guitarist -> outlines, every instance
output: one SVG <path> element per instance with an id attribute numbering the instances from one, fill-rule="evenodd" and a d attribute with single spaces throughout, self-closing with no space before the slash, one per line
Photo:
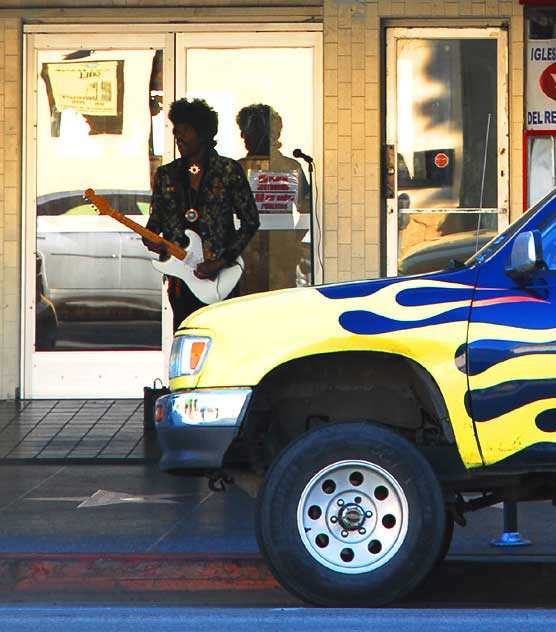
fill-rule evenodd
<path id="1" fill-rule="evenodd" d="M 181 158 L 158 168 L 154 177 L 150 215 L 146 228 L 187 249 L 188 240 L 184 233 L 186 229 L 194 230 L 203 241 L 204 261 L 196 266 L 195 275 L 201 279 L 213 279 L 223 267 L 233 265 L 259 227 L 258 211 L 249 184 L 239 163 L 216 153 L 214 140 L 218 127 L 218 114 L 203 100 L 181 98 L 170 105 L 169 118 L 173 125 L 173 133 Z M 173 313 L 174 332 L 189 314 L 204 306 L 181 279 L 169 277 L 168 294 Z M 168 256 L 165 245 L 143 238 L 146 247 L 164 258 Z M 238 296 L 239 290 L 237 285 L 228 297 Z M 234 228 L 234 214 L 239 220 L 239 229 Z"/>

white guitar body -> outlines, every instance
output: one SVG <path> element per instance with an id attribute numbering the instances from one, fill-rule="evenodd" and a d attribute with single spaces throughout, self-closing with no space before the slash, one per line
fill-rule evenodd
<path id="1" fill-rule="evenodd" d="M 235 263 L 228 267 L 222 268 L 214 280 L 206 279 L 199 279 L 194 273 L 196 266 L 204 260 L 201 240 L 198 234 L 190 230 L 186 230 L 185 234 L 189 239 L 189 245 L 187 249 L 187 256 L 182 260 L 172 256 L 163 261 L 153 260 L 152 264 L 154 268 L 163 274 L 176 277 L 182 279 L 196 297 L 205 304 L 210 304 L 225 299 L 237 284 L 243 272 L 243 261 L 241 257 L 237 258 Z"/>

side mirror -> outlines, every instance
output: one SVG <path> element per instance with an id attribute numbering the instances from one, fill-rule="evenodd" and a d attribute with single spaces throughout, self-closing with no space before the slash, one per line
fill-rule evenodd
<path id="1" fill-rule="evenodd" d="M 537 270 L 546 267 L 543 258 L 541 234 L 537 229 L 533 231 L 526 231 L 518 234 L 513 243 L 509 262 L 505 270 L 506 274 L 515 280 L 523 280 L 529 277 Z"/>

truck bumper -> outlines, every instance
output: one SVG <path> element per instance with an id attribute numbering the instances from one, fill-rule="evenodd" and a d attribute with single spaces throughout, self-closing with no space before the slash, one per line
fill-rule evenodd
<path id="1" fill-rule="evenodd" d="M 199 389 L 174 393 L 158 398 L 156 403 L 155 424 L 162 455 L 160 464 L 161 470 L 190 469 L 215 469 L 221 467 L 224 454 L 237 434 L 245 415 L 252 392 L 251 388 L 227 388 L 225 389 Z"/>

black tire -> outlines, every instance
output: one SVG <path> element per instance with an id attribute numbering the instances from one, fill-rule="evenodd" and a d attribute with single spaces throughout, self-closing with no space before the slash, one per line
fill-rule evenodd
<path id="1" fill-rule="evenodd" d="M 320 606 L 381 606 L 401 598 L 422 582 L 442 553 L 446 530 L 446 510 L 439 483 L 428 462 L 413 444 L 390 429 L 368 422 L 343 422 L 320 427 L 303 435 L 284 450 L 272 465 L 258 494 L 255 519 L 259 547 L 274 576 L 286 589 L 306 601 Z"/>
<path id="2" fill-rule="evenodd" d="M 451 512 L 446 513 L 445 529 L 442 543 L 438 559 L 437 560 L 437 564 L 442 563 L 446 557 L 449 551 L 453 538 L 455 523 L 453 516 Z"/>

